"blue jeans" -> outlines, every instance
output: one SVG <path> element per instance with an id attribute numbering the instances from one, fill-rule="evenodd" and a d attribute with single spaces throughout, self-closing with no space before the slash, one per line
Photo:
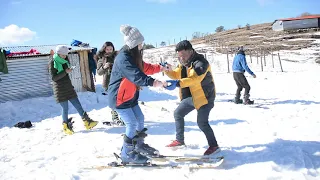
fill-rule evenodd
<path id="1" fill-rule="evenodd" d="M 76 109 L 81 117 L 82 118 L 84 114 L 84 111 L 78 98 L 77 97 L 69 100 L 71 103 Z M 68 101 L 66 101 L 58 103 L 61 105 L 62 109 L 62 118 L 64 123 L 67 123 L 68 121 Z"/>
<path id="2" fill-rule="evenodd" d="M 127 137 L 131 139 L 136 135 L 136 131 L 140 131 L 143 130 L 144 126 L 144 116 L 138 104 L 132 108 L 120 109 L 115 109 L 115 110 L 124 122 L 126 126 L 126 131 L 125 133 Z"/>

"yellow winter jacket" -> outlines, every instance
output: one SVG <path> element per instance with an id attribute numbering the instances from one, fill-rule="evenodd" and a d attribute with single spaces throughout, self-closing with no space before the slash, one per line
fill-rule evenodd
<path id="1" fill-rule="evenodd" d="M 203 56 L 203 55 L 195 53 L 191 61 L 191 65 L 187 68 L 180 64 L 179 64 L 177 68 L 171 71 L 166 71 L 165 74 L 170 78 L 175 80 L 179 80 L 180 88 L 179 90 L 180 100 L 191 96 L 193 100 L 194 105 L 197 110 L 202 106 L 208 104 L 209 101 L 214 101 L 216 95 L 215 86 L 210 64 Z"/>

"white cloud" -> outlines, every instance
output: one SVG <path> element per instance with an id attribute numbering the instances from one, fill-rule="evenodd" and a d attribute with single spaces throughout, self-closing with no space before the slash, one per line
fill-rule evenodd
<path id="1" fill-rule="evenodd" d="M 36 38 L 36 32 L 30 30 L 30 29 L 22 27 L 18 27 L 17 25 L 12 24 L 2 29 L 0 29 L 0 45 L 4 45 L 17 44 L 23 43 L 27 41 L 29 41 L 35 38 Z"/>
<path id="2" fill-rule="evenodd" d="M 177 1 L 175 0 L 145 0 L 148 2 L 152 2 L 164 4 L 169 3 L 174 3 Z"/>

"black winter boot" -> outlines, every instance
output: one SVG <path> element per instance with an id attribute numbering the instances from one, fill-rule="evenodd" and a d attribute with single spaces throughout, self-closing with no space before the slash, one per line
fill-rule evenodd
<path id="1" fill-rule="evenodd" d="M 247 94 L 245 96 L 244 94 L 243 104 L 248 105 L 255 103 L 253 102 L 255 101 L 251 101 L 249 98 L 250 96 L 251 95 Z"/>
<path id="2" fill-rule="evenodd" d="M 234 103 L 237 104 L 242 104 L 243 102 L 242 98 L 241 100 L 240 97 L 242 95 L 238 94 L 240 95 L 236 95 L 234 99 Z"/>

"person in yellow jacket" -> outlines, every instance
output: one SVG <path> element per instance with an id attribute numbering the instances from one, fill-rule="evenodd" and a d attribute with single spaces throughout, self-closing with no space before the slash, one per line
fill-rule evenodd
<path id="1" fill-rule="evenodd" d="M 203 55 L 197 53 L 193 48 L 190 42 L 185 39 L 177 44 L 175 49 L 178 54 L 180 63 L 176 69 L 172 70 L 171 65 L 166 65 L 168 69 L 165 73 L 169 78 L 174 79 L 166 81 L 170 84 L 165 89 L 172 90 L 179 86 L 179 91 L 181 102 L 174 112 L 175 123 L 176 127 L 176 140 L 166 147 L 172 147 L 184 145 L 184 117 L 196 108 L 197 112 L 197 123 L 199 127 L 205 135 L 209 146 L 203 155 L 210 155 L 219 152 L 220 150 L 213 131 L 209 124 L 208 119 L 211 110 L 214 106 L 214 102 L 216 94 L 215 89 L 215 85 L 209 62 L 205 59 Z"/>

